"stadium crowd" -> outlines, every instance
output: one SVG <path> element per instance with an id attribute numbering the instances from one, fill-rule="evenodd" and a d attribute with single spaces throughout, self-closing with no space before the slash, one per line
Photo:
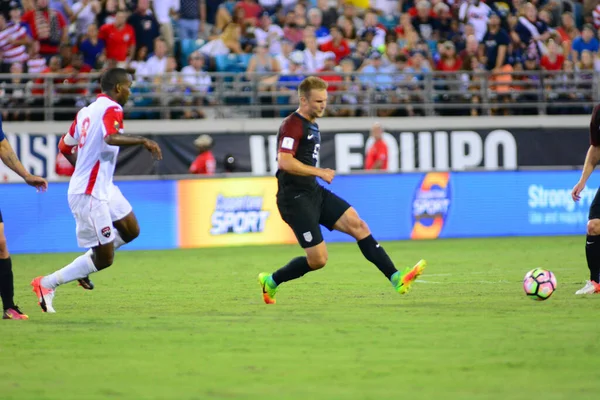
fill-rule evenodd
<path id="1" fill-rule="evenodd" d="M 600 20 L 600 1 L 534 0 L 528 3 L 523 0 L 242 0 L 0 0 L 0 67 L 5 76 L 0 87 L 0 94 L 5 120 L 30 119 L 30 113 L 10 110 L 44 106 L 44 74 L 61 73 L 69 75 L 54 82 L 55 107 L 82 106 L 93 97 L 94 87 L 81 84 L 89 81 L 85 74 L 116 66 L 129 68 L 139 84 L 135 91 L 142 92 L 159 88 L 170 95 L 169 104 L 188 106 L 176 118 L 203 118 L 203 107 L 221 101 L 212 95 L 216 83 L 208 72 L 234 72 L 253 80 L 256 73 L 261 91 L 291 92 L 282 101 L 294 103 L 293 88 L 308 74 L 324 73 L 333 95 L 339 91 L 339 104 L 361 103 L 357 93 L 366 86 L 376 92 L 375 103 L 399 105 L 377 112 L 382 116 L 414 114 L 413 105 L 423 101 L 423 83 L 430 72 L 435 72 L 435 87 L 450 93 L 435 100 L 450 102 L 461 96 L 473 105 L 470 114 L 478 115 L 482 78 L 491 83 L 490 89 L 499 103 L 518 96 L 521 101 L 593 101 L 591 91 L 586 92 L 600 68 L 600 43 L 597 36 Z M 533 88 L 550 83 L 556 88 L 543 100 Z M 360 110 L 333 107 L 331 112 L 339 116 L 360 114 Z M 133 105 L 147 105 L 156 100 L 133 96 Z M 279 103 L 281 99 L 262 95 L 260 102 Z M 38 78 L 24 79 L 22 73 L 41 74 Z M 545 74 L 552 73 L 552 78 L 542 84 Z M 144 89 L 144 83 L 153 83 L 152 89 Z M 149 117 L 142 112 L 136 117 Z"/>

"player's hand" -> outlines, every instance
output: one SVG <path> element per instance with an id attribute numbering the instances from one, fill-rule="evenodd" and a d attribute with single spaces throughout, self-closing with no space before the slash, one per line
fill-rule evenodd
<path id="1" fill-rule="evenodd" d="M 155 141 L 149 139 L 144 142 L 144 146 L 148 151 L 152 153 L 153 158 L 156 160 L 162 160 L 162 154 L 161 150 L 159 146 Z"/>
<path id="2" fill-rule="evenodd" d="M 335 176 L 335 171 L 331 169 L 327 168 L 323 169 L 322 168 L 320 178 L 322 179 L 329 184 L 332 182 Z"/>
<path id="3" fill-rule="evenodd" d="M 42 191 L 42 192 L 47 190 L 48 185 L 47 181 L 43 178 L 38 176 L 33 175 L 29 175 L 25 177 L 25 182 L 29 185 L 35 187 L 38 191 Z"/>
<path id="4" fill-rule="evenodd" d="M 585 187 L 585 182 L 583 182 L 579 181 L 574 187 L 572 190 L 572 199 L 576 202 L 580 200 L 580 194 L 583 190 Z"/>

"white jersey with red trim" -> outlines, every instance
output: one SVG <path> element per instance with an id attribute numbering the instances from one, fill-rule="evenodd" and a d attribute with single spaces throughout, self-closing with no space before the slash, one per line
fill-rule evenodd
<path id="1" fill-rule="evenodd" d="M 78 142 L 77 159 L 74 172 L 70 180 L 68 194 L 86 194 L 98 199 L 108 201 L 110 188 L 112 185 L 119 147 L 108 145 L 104 140 L 107 135 L 123 133 L 123 111 L 121 105 L 102 93 L 94 102 L 80 110 L 71 126 L 68 134 Z"/>

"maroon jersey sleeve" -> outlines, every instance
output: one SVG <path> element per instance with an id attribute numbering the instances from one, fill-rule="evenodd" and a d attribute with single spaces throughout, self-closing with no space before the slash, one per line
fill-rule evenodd
<path id="1" fill-rule="evenodd" d="M 301 119 L 292 115 L 283 122 L 279 131 L 278 152 L 290 153 L 295 156 L 299 144 L 303 136 L 303 124 Z"/>
<path id="2" fill-rule="evenodd" d="M 600 104 L 594 107 L 590 123 L 590 144 L 594 146 L 600 146 Z"/>

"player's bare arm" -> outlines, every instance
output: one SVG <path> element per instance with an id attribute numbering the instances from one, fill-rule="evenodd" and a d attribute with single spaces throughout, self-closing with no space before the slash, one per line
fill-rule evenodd
<path id="1" fill-rule="evenodd" d="M 572 191 L 572 197 L 574 201 L 579 201 L 581 191 L 585 188 L 586 182 L 600 160 L 600 146 L 589 145 L 590 146 L 587 152 L 582 172 L 581 177 L 579 181 L 574 187 Z"/>
<path id="2" fill-rule="evenodd" d="M 7 139 L 0 141 L 0 158 L 5 165 L 25 180 L 25 182 L 31 186 L 35 187 L 39 190 L 45 191 L 48 185 L 45 179 L 31 174 L 25 169 L 15 153 Z"/>
<path id="3" fill-rule="evenodd" d="M 115 146 L 121 146 L 142 145 L 150 152 L 156 160 L 162 160 L 162 154 L 161 150 L 159 146 L 155 141 L 139 136 L 132 135 L 116 134 L 118 135 L 110 135 L 105 137 L 105 142 L 110 145 Z"/>
<path id="4" fill-rule="evenodd" d="M 303 163 L 294 157 L 291 153 L 283 152 L 278 152 L 278 168 L 292 175 L 305 176 L 312 176 L 319 177 L 328 183 L 332 182 L 335 176 L 335 171 L 330 169 L 325 169 L 311 166 Z"/>

